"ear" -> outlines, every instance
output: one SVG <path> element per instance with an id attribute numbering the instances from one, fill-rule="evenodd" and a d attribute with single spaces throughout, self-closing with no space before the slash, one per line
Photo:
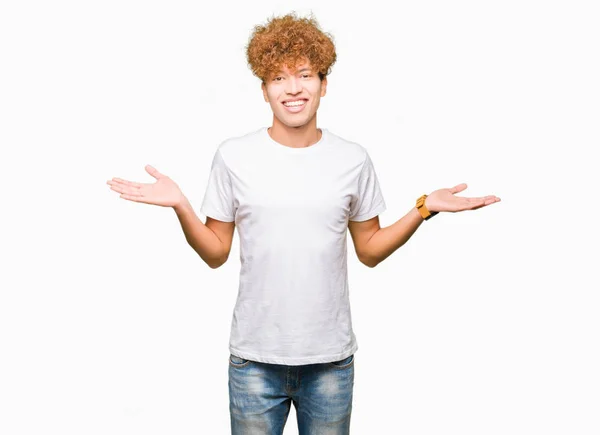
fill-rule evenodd
<path id="1" fill-rule="evenodd" d="M 323 97 L 326 95 L 327 81 L 327 77 L 324 77 L 322 81 L 321 82 L 321 97 Z"/>
<path id="2" fill-rule="evenodd" d="M 268 98 L 266 86 L 264 80 L 261 85 L 261 88 L 263 93 L 263 97 L 266 103 L 267 102 L 268 104 L 269 100 Z"/>

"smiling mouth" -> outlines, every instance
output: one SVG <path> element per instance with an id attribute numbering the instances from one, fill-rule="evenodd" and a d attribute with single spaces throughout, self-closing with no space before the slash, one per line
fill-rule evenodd
<path id="1" fill-rule="evenodd" d="M 286 102 L 282 103 L 285 107 L 299 107 L 304 106 L 307 100 L 306 100 L 302 99 L 304 100 L 299 100 L 290 102 Z"/>

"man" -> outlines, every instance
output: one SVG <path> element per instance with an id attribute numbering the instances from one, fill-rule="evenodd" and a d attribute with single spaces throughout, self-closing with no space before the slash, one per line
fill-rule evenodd
<path id="1" fill-rule="evenodd" d="M 352 328 L 347 273 L 347 229 L 351 235 L 358 258 L 367 266 L 374 267 L 406 242 L 423 222 L 438 213 L 477 209 L 501 200 L 493 195 L 480 198 L 465 198 L 453 196 L 467 187 L 463 184 L 421 196 L 408 214 L 391 226 L 380 228 L 378 215 L 386 209 L 373 164 L 365 148 L 317 126 L 316 113 L 327 88 L 327 77 L 337 57 L 332 39 L 320 30 L 316 21 L 291 15 L 270 19 L 266 25 L 255 27 L 247 48 L 248 62 L 254 74 L 260 78 L 263 96 L 273 111 L 272 125 L 222 142 L 216 151 L 201 211 L 207 217 L 204 225 L 174 181 L 148 165 L 146 169 L 157 181 L 153 184 L 136 183 L 115 178 L 107 183 L 125 199 L 174 208 L 189 244 L 212 269 L 221 266 L 229 257 L 235 225 L 239 233 L 241 267 L 238 294 L 231 325 L 229 367 L 230 414 L 232 434 L 282 434 L 292 402 L 296 407 L 299 434 L 349 434 L 354 378 L 354 355 L 358 347 Z"/>

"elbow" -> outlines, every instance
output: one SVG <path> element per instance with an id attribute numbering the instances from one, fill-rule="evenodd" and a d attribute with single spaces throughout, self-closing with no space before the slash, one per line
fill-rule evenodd
<path id="1" fill-rule="evenodd" d="M 227 261 L 228 257 L 229 256 L 223 256 L 225 257 L 221 257 L 212 259 L 205 259 L 205 263 L 212 269 L 216 269 L 222 266 Z"/>
<path id="2" fill-rule="evenodd" d="M 226 261 L 226 258 L 225 260 L 211 261 L 207 261 L 206 264 L 212 269 L 216 269 L 222 266 Z"/>
<path id="3" fill-rule="evenodd" d="M 376 257 L 364 255 L 360 257 L 359 256 L 359 261 L 363 264 L 370 268 L 374 268 L 379 262 Z"/>
<path id="4" fill-rule="evenodd" d="M 204 262 L 208 266 L 212 269 L 216 269 L 222 266 L 227 260 L 229 256 L 229 252 L 225 252 L 222 250 L 218 252 L 208 252 L 197 249 L 192 245 L 191 245 L 199 256 Z"/>
<path id="5" fill-rule="evenodd" d="M 377 266 L 378 262 L 371 261 L 369 262 L 364 262 L 362 263 L 366 265 L 366 266 L 370 268 L 375 268 L 373 267 Z"/>

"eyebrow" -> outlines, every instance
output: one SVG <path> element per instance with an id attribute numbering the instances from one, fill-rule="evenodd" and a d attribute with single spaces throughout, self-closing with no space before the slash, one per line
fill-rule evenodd
<path id="1" fill-rule="evenodd" d="M 305 71 L 309 71 L 313 70 L 309 67 L 305 67 L 301 69 L 296 72 L 296 73 L 300 73 Z M 281 70 L 277 73 L 280 74 L 284 74 L 286 73 L 282 70 Z"/>

